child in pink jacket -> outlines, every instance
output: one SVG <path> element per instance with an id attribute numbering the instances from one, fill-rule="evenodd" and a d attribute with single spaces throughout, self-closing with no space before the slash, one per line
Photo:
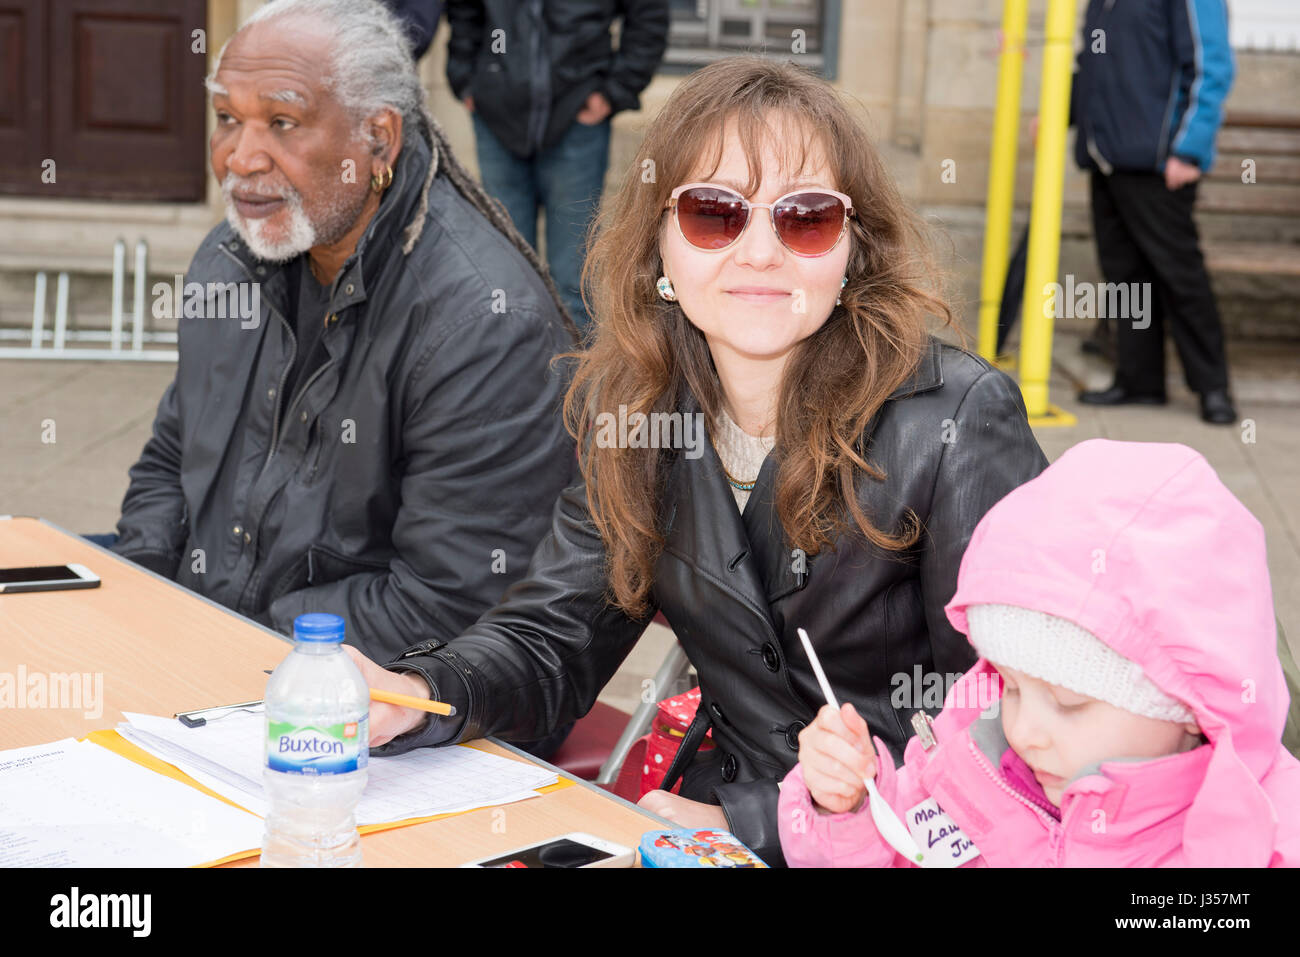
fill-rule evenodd
<path id="1" fill-rule="evenodd" d="M 882 798 L 902 818 L 928 860 L 968 866 L 1295 866 L 1300 863 L 1300 763 L 1280 745 L 1289 700 L 1276 651 L 1276 632 L 1262 527 L 1195 450 L 1179 445 L 1091 440 L 1073 448 L 1041 475 L 1007 495 L 980 521 L 962 560 L 956 593 L 945 609 L 953 626 L 967 635 L 981 659 L 954 684 L 933 723 L 921 715 L 898 769 L 850 704 L 837 712 L 827 705 L 800 737 L 800 762 L 781 783 L 779 827 L 784 856 L 791 866 L 909 866 L 882 838 L 867 807 L 863 778 L 873 775 Z"/>

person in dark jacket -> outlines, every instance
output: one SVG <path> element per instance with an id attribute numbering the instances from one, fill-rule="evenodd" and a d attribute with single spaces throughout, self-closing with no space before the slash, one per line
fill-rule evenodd
<path id="1" fill-rule="evenodd" d="M 453 91 L 472 113 L 481 177 L 488 192 L 502 202 L 525 240 L 536 247 L 538 209 L 545 209 L 547 261 L 573 318 L 583 328 L 589 321 L 580 290 L 588 227 L 598 207 L 608 162 L 611 116 L 620 111 L 639 108 L 639 95 L 653 77 L 667 43 L 668 0 L 450 0 L 446 11 L 451 29 L 446 76 Z M 615 50 L 609 28 L 620 17 L 620 43 Z"/>
<path id="2" fill-rule="evenodd" d="M 347 619 L 347 641 L 382 659 L 434 634 L 449 639 L 465 629 L 523 574 L 558 493 L 573 480 L 574 448 L 561 418 L 564 376 L 551 359 L 575 345 L 574 331 L 533 253 L 456 160 L 431 115 L 395 19 L 371 0 L 284 0 L 260 9 L 225 47 L 209 84 L 218 121 L 211 145 L 213 171 L 226 196 L 229 217 L 203 240 L 184 279 L 189 294 L 179 320 L 179 363 L 124 497 L 116 552 L 285 634 L 303 612 L 333 612 Z M 235 318 L 217 318 L 214 290 L 235 289 L 255 308 Z"/>
<path id="3" fill-rule="evenodd" d="M 497 734 L 534 738 L 587 712 L 656 612 L 662 611 L 699 674 L 702 703 L 663 787 L 683 772 L 681 794 L 653 790 L 641 805 L 684 826 L 727 828 L 770 863 L 778 864 L 777 783 L 796 762 L 800 733 L 825 702 L 796 633 L 806 628 L 837 695 L 857 708 L 899 756 L 919 709 L 940 710 L 943 691 L 973 662 L 973 650 L 945 619 L 962 554 L 978 520 L 998 499 L 1045 468 L 1016 384 L 985 361 L 927 334 L 927 319 L 949 310 L 919 284 L 929 273 L 913 220 L 856 116 L 825 81 L 793 65 L 734 56 L 690 75 L 651 124 L 595 237 L 591 264 L 597 325 L 567 398 L 568 420 L 580 443 L 583 481 L 564 491 L 528 572 L 497 607 L 452 641 L 431 635 L 382 668 L 354 653 L 370 684 L 453 703 L 456 717 L 432 719 L 381 704 L 371 706 L 372 754 L 381 755 Z M 657 182 L 641 181 L 641 160 L 658 158 Z M 716 748 L 695 749 L 711 726 Z"/>
<path id="4" fill-rule="evenodd" d="M 413 60 L 418 62 L 427 51 L 437 30 L 442 14 L 443 5 L 441 0 L 382 0 L 402 22 L 405 33 L 408 39 Z"/>
<path id="5" fill-rule="evenodd" d="M 1090 0 L 1073 88 L 1071 116 L 1077 128 L 1076 159 L 1081 169 L 1090 170 L 1092 215 L 1099 259 L 1108 284 L 1149 284 L 1147 315 L 1110 317 L 1116 321 L 1116 377 L 1109 389 L 1081 392 L 1079 401 L 1093 405 L 1162 404 L 1166 402 L 1164 327 L 1167 320 L 1189 389 L 1199 394 L 1201 418 L 1216 425 L 1235 422 L 1221 321 L 1201 251 L 1193 211 L 1199 179 L 1215 162 L 1215 139 L 1234 72 L 1225 0 Z"/>

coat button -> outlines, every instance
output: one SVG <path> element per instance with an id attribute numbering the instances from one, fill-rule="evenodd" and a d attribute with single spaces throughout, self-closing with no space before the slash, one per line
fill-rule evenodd
<path id="1" fill-rule="evenodd" d="M 242 537 L 243 533 L 243 527 L 239 524 L 235 524 L 232 529 L 232 534 L 237 540 Z"/>
<path id="2" fill-rule="evenodd" d="M 350 283 L 345 286 L 345 294 L 351 295 L 354 291 L 354 285 Z"/>
<path id="3" fill-rule="evenodd" d="M 716 723 L 727 723 L 722 710 L 715 701 L 709 704 L 709 711 Z"/>
<path id="4" fill-rule="evenodd" d="M 738 762 L 734 754 L 728 754 L 723 763 L 721 770 L 721 774 L 724 782 L 730 783 L 736 779 L 738 767 Z"/>
<path id="5" fill-rule="evenodd" d="M 796 720 L 787 727 L 786 734 L 786 742 L 788 747 L 793 751 L 797 752 L 799 749 L 799 734 L 806 726 L 805 722 Z"/>
<path id="6" fill-rule="evenodd" d="M 245 532 L 243 536 L 243 539 L 246 544 L 251 543 L 251 536 L 249 533 Z"/>
<path id="7" fill-rule="evenodd" d="M 276 394 L 276 389 L 273 387 L 268 389 L 267 396 L 269 400 L 273 400 Z"/>
<path id="8" fill-rule="evenodd" d="M 763 664 L 769 671 L 774 673 L 778 671 L 780 667 L 780 658 L 775 646 L 770 642 L 763 645 L 761 652 L 761 656 Z"/>
<path id="9" fill-rule="evenodd" d="M 300 421 L 305 424 L 308 420 L 308 412 L 304 409 L 300 414 Z"/>
<path id="10" fill-rule="evenodd" d="M 262 266 L 257 266 L 256 271 L 257 275 L 262 276 L 266 275 L 266 268 Z"/>

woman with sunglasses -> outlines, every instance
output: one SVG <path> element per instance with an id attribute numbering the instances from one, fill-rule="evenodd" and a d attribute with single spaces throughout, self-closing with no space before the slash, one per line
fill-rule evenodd
<path id="1" fill-rule="evenodd" d="M 494 735 L 510 740 L 536 740 L 587 712 L 658 610 L 663 612 L 699 674 L 702 702 L 666 784 L 683 771 L 680 794 L 652 791 L 641 805 L 686 826 L 727 828 L 770 863 L 780 863 L 776 784 L 796 762 L 800 734 L 825 701 L 797 637 L 806 628 L 833 687 L 900 756 L 917 710 L 939 708 L 943 689 L 974 661 L 970 647 L 944 618 L 963 551 L 977 522 L 996 501 L 1046 467 L 1015 384 L 984 361 L 927 334 L 927 319 L 951 315 L 927 286 L 934 275 L 917 228 L 860 124 L 829 84 L 793 66 L 739 56 L 708 66 L 685 79 L 646 132 L 639 154 L 602 215 L 587 267 L 595 329 L 568 394 L 565 416 L 579 441 L 582 481 L 562 495 L 526 578 L 463 635 L 448 643 L 425 641 L 383 669 L 357 656 L 370 684 L 453 703 L 458 715 L 442 719 L 376 702 L 370 717 L 376 755 Z M 698 418 L 709 441 L 690 446 L 691 428 L 650 433 L 666 414 Z M 491 541 L 467 561 L 490 561 Z M 697 750 L 709 728 L 716 747 Z"/>

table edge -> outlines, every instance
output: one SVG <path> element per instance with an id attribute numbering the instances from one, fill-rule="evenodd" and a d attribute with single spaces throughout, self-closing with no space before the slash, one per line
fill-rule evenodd
<path id="1" fill-rule="evenodd" d="M 0 520 L 19 518 L 31 519 L 79 540 L 115 560 L 130 565 L 132 570 L 141 572 L 240 621 L 253 626 L 287 644 L 293 644 L 290 638 L 251 619 L 211 599 L 99 545 L 43 517 L 5 514 L 0 516 Z M 666 828 L 677 828 L 676 824 L 592 783 L 579 778 L 496 737 L 487 737 L 489 741 L 533 763 L 543 767 L 631 810 L 659 822 Z"/>

